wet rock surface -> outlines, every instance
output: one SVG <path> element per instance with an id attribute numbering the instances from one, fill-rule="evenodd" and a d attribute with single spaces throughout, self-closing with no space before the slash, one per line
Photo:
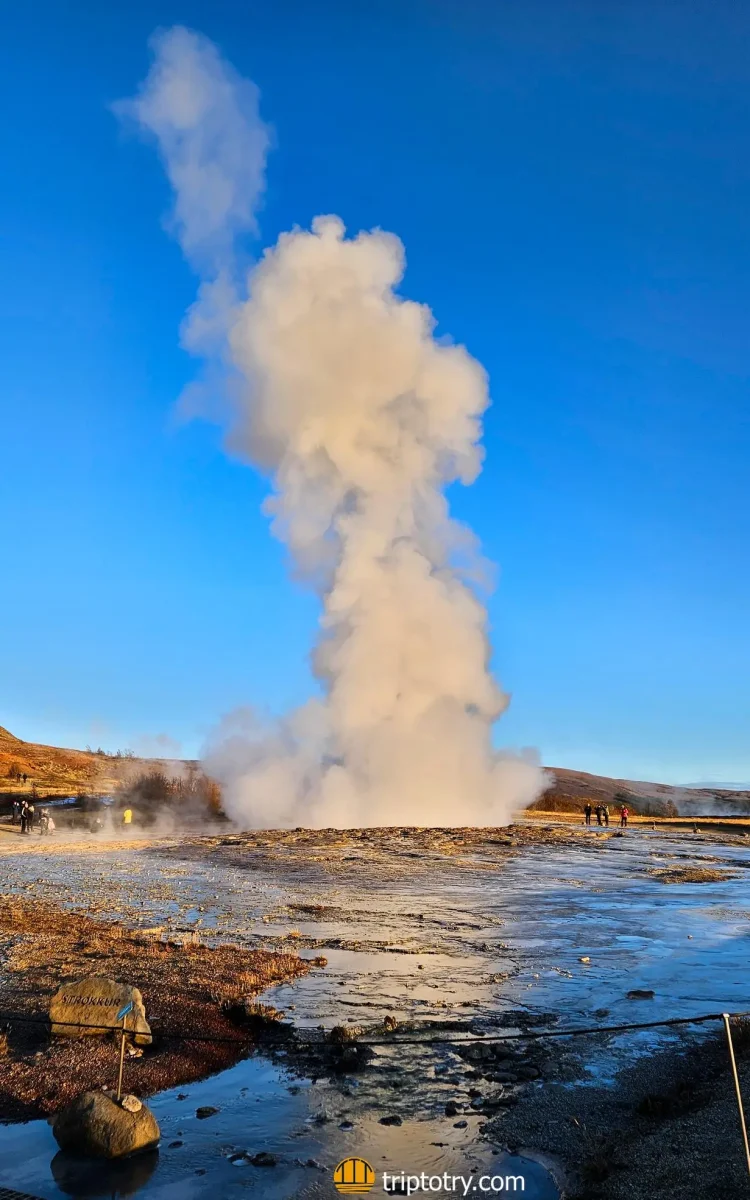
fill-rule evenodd
<path id="1" fill-rule="evenodd" d="M 237 1099 L 224 1103 L 222 1075 L 190 1088 L 192 1105 L 164 1096 L 176 1171 L 207 1170 L 206 1195 L 220 1170 L 191 1160 L 199 1145 L 230 1147 L 223 1158 L 232 1179 L 254 1169 L 248 1159 L 264 1150 L 278 1159 L 272 1175 L 279 1189 L 312 1158 L 324 1168 L 355 1145 L 393 1161 L 458 1165 L 514 1144 L 558 1153 L 540 1124 L 524 1124 L 521 1116 L 554 1092 L 582 1095 L 661 1042 L 658 1032 L 640 1041 L 594 1033 L 587 1042 L 533 1040 L 533 1035 L 570 1025 L 602 1027 L 636 1019 L 639 1006 L 650 1019 L 743 1004 L 741 931 L 747 920 L 741 887 L 750 852 L 746 846 L 640 831 L 618 838 L 563 827 L 544 830 L 295 831 L 232 836 L 106 852 L 96 864 L 84 853 L 67 857 L 63 884 L 56 854 L 32 863 L 14 856 L 9 875 L 13 888 L 35 896 L 54 888 L 108 915 L 116 905 L 120 921 L 161 931 L 154 938 L 220 946 L 230 941 L 257 950 L 291 949 L 326 958 L 326 967 L 265 992 L 261 1000 L 278 1014 L 268 1021 L 242 1005 L 226 1014 L 239 1031 L 256 1019 L 255 1041 L 264 1058 L 237 1066 Z M 702 868 L 709 860 L 721 879 L 669 888 L 649 870 L 669 865 Z M 287 1116 L 276 1118 L 280 1136 L 255 1137 L 276 1102 Z M 211 1121 L 194 1123 L 197 1099 L 221 1108 Z M 258 1089 L 256 1071 L 274 1071 L 269 1095 Z M 654 992 L 645 1006 L 626 998 L 630 990 Z M 563 1087 L 583 1080 L 587 1088 Z M 380 1125 L 391 1116 L 402 1124 Z"/>

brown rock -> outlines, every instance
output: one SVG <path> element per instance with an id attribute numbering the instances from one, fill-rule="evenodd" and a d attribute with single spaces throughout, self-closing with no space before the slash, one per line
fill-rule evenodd
<path id="1" fill-rule="evenodd" d="M 116 1158 L 156 1146 L 161 1135 L 155 1117 L 144 1103 L 137 1112 L 131 1112 L 102 1092 L 85 1092 L 57 1113 L 52 1122 L 53 1133 L 61 1149 L 80 1155 L 107 1158 Z"/>
<path id="2" fill-rule="evenodd" d="M 132 1000 L 134 1007 L 125 1020 L 125 1029 L 134 1035 L 136 1045 L 150 1045 L 152 1040 L 150 1028 L 147 1022 L 141 994 L 138 989 L 102 976 L 93 975 L 61 986 L 50 1002 L 51 1033 L 61 1037 L 104 1036 L 114 1026 L 122 1027 L 122 1022 L 116 1022 L 117 1012 Z"/>

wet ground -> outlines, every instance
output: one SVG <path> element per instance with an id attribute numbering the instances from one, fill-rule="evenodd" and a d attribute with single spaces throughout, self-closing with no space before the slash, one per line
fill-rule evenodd
<path id="1" fill-rule="evenodd" d="M 84 850 L 62 847 L 1 855 L 3 890 L 27 893 L 178 936 L 203 936 L 327 956 L 328 967 L 264 995 L 303 1034 L 348 1023 L 373 1028 L 386 1018 L 429 1029 L 430 1046 L 378 1046 L 371 1066 L 364 1072 L 313 1083 L 293 1056 L 255 1057 L 214 1078 L 153 1100 L 164 1134 L 159 1158 L 129 1165 L 145 1177 L 130 1183 L 106 1180 L 93 1192 L 57 1158 L 49 1129 L 41 1122 L 0 1128 L 0 1185 L 46 1196 L 133 1194 L 197 1197 L 246 1191 L 271 1197 L 333 1195 L 330 1171 L 349 1152 L 368 1158 L 377 1170 L 524 1174 L 525 1196 L 545 1200 L 558 1194 L 550 1175 L 535 1162 L 503 1159 L 501 1141 L 485 1142 L 480 1129 L 517 1087 L 543 1087 L 522 1059 L 505 1062 L 507 1082 L 490 1078 L 448 1040 L 533 1023 L 588 1026 L 750 1008 L 745 972 L 748 943 L 750 846 L 741 840 L 639 830 L 619 837 L 575 828 L 528 841 L 522 831 L 464 838 L 454 831 L 424 837 L 396 831 L 232 837 Z M 650 1032 L 579 1040 L 572 1077 L 584 1086 L 610 1079 L 621 1065 L 670 1037 Z M 248 1158 L 263 1149 L 278 1157 L 275 1167 L 252 1166 Z M 208 1120 L 196 1120 L 194 1109 L 205 1103 L 221 1109 Z M 129 1084 L 136 1091 L 138 1063 L 133 1062 Z"/>

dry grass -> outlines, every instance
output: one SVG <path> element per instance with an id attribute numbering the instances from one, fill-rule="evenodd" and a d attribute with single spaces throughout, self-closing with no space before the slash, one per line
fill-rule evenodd
<path id="1" fill-rule="evenodd" d="M 233 1021 L 227 1012 L 271 985 L 305 973 L 310 967 L 295 954 L 246 949 L 235 945 L 211 947 L 201 943 L 169 941 L 60 909 L 49 903 L 6 896 L 0 897 L 0 947 L 4 941 L 2 1009 L 16 1014 L 46 1018 L 51 994 L 67 979 L 101 973 L 140 988 L 154 1036 L 154 1048 L 129 1065 L 128 1089 L 143 1095 L 201 1077 L 232 1064 L 251 1050 L 254 1031 Z M 94 1038 L 50 1040 L 45 1025 L 11 1024 L 6 1057 L 0 1060 L 0 1118 L 24 1118 L 49 1114 L 78 1091 L 111 1082 L 118 1055 L 115 1040 Z M 234 1041 L 213 1043 L 190 1041 L 190 1035 L 228 1037 Z M 170 1040 L 175 1033 L 189 1040 Z"/>

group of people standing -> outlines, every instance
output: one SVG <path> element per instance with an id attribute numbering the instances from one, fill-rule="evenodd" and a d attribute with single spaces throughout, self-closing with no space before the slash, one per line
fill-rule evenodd
<path id="1" fill-rule="evenodd" d="M 37 819 L 36 809 L 32 799 L 21 798 L 23 799 L 13 801 L 12 824 L 17 824 L 20 820 L 21 834 L 30 834 L 36 821 L 39 835 L 46 835 L 52 832 L 55 827 L 54 822 L 46 808 L 40 808 Z"/>
<path id="2" fill-rule="evenodd" d="M 609 826 L 609 806 L 605 804 L 598 804 L 594 807 L 591 803 L 587 801 L 584 807 L 585 824 L 589 827 L 592 823 L 592 814 L 596 815 L 597 826 Z M 624 804 L 620 806 L 620 827 L 623 828 L 627 827 L 629 814 L 629 808 Z"/>

